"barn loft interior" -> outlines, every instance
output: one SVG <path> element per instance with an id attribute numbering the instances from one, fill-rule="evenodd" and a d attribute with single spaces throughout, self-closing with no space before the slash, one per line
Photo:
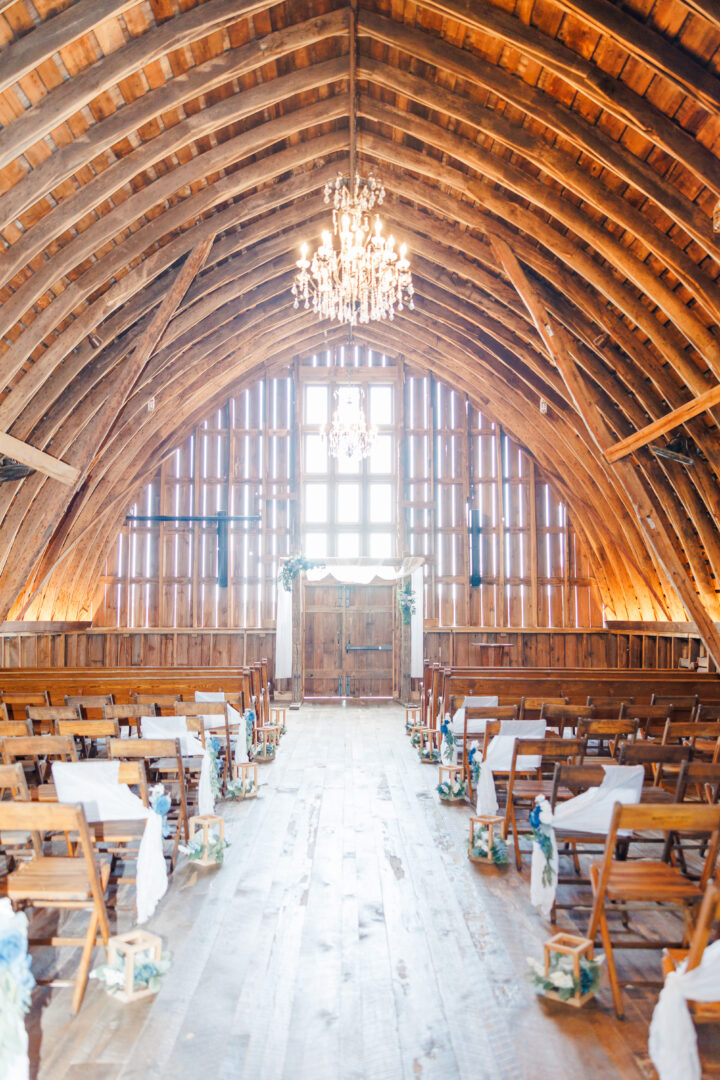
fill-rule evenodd
<path id="1" fill-rule="evenodd" d="M 720 4 L 706 0 L 0 0 L 0 1080 L 687 1080 L 720 1074 Z"/>

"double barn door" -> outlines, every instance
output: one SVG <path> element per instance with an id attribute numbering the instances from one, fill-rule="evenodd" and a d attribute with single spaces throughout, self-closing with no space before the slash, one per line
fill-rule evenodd
<path id="1" fill-rule="evenodd" d="M 305 581 L 304 589 L 304 661 L 303 692 L 305 698 L 393 698 L 394 652 L 393 648 L 394 584 L 384 582 L 367 585 L 313 583 Z"/>

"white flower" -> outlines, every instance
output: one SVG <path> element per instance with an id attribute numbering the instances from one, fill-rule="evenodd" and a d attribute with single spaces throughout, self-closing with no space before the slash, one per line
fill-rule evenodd
<path id="1" fill-rule="evenodd" d="M 551 824 L 553 820 L 553 815 L 549 805 L 547 803 L 541 807 L 539 817 L 541 823 L 547 825 Z"/>
<path id="2" fill-rule="evenodd" d="M 552 983 L 559 989 L 572 989 L 574 985 L 573 976 L 568 972 L 556 969 L 556 970 L 550 973 L 549 977 Z"/>
<path id="3" fill-rule="evenodd" d="M 544 967 L 542 963 L 533 958 L 528 957 L 526 960 L 529 967 L 535 974 L 541 977 L 545 977 Z"/>

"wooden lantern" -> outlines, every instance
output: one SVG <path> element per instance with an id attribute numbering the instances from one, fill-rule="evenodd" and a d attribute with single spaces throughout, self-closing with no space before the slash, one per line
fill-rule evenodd
<path id="1" fill-rule="evenodd" d="M 240 792 L 236 793 L 234 797 L 237 799 L 246 799 L 256 797 L 258 792 L 258 772 L 257 765 L 253 762 L 233 764 L 232 769 L 232 779 L 241 781 L 242 785 Z M 249 783 L 253 785 L 252 789 L 248 792 L 247 788 Z"/>
<path id="2" fill-rule="evenodd" d="M 265 762 L 274 761 L 278 744 L 280 728 L 276 725 L 265 725 L 257 728 L 257 735 L 258 741 L 255 748 L 254 757 L 255 761 Z"/>
<path id="3" fill-rule="evenodd" d="M 113 995 L 123 1002 L 133 1002 L 153 995 L 156 991 L 148 987 L 136 989 L 134 985 L 137 960 L 140 955 L 150 953 L 154 962 L 160 962 L 162 955 L 162 939 L 157 935 L 142 929 L 136 929 L 125 933 L 112 936 L 108 939 L 107 952 L 107 963 L 113 965 L 119 959 L 124 960 L 125 970 L 125 982 L 124 988 Z"/>
<path id="4" fill-rule="evenodd" d="M 287 726 L 287 709 L 284 707 L 272 706 L 270 710 L 270 715 L 271 725 L 279 728 L 279 736 L 281 736 L 286 732 Z"/>
<path id="5" fill-rule="evenodd" d="M 463 769 L 462 765 L 451 765 L 441 764 L 439 767 L 438 785 L 447 782 L 451 785 L 457 780 L 463 781 Z M 464 794 L 447 798 L 440 797 L 441 803 L 451 803 L 463 801 L 465 797 Z"/>
<path id="6" fill-rule="evenodd" d="M 411 707 L 406 707 L 405 712 L 405 728 L 406 734 L 410 734 L 413 729 L 420 725 L 421 719 L 420 708 L 416 706 Z"/>
<path id="7" fill-rule="evenodd" d="M 580 985 L 581 974 L 580 961 L 582 957 L 589 961 L 593 961 L 594 955 L 593 942 L 589 939 L 562 932 L 555 935 L 544 944 L 544 965 L 545 977 L 549 975 L 552 953 L 571 956 L 573 961 L 573 975 Z M 566 1000 L 561 999 L 556 991 L 547 990 L 543 993 L 545 997 L 579 1009 L 595 994 L 594 989 L 582 995 L 579 988 L 571 997 Z"/>
<path id="8" fill-rule="evenodd" d="M 468 850 L 468 856 L 471 861 L 483 865 L 494 865 L 492 853 L 492 849 L 494 841 L 494 832 L 495 828 L 501 828 L 504 822 L 504 818 L 500 816 L 490 815 L 476 815 L 469 818 L 469 826 L 470 832 Z M 487 856 L 477 855 L 473 854 L 474 831 L 476 823 L 487 828 L 488 846 L 488 851 Z"/>
<path id="9" fill-rule="evenodd" d="M 222 818 L 216 815 L 209 814 L 205 815 L 197 815 L 189 817 L 189 839 L 191 843 L 198 832 L 202 832 L 203 855 L 191 861 L 196 865 L 207 867 L 221 865 L 217 860 L 208 856 L 208 850 L 211 840 L 212 830 L 216 829 L 220 842 L 224 842 L 224 822 Z"/>
<path id="10" fill-rule="evenodd" d="M 419 751 L 426 743 L 430 737 L 430 729 L 428 726 L 420 724 L 416 724 L 410 727 L 410 734 L 412 743 Z M 416 742 L 415 739 L 416 734 L 420 739 Z"/>

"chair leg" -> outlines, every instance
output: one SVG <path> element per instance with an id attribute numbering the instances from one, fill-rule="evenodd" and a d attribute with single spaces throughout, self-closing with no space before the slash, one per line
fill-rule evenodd
<path id="1" fill-rule="evenodd" d="M 606 956 L 608 974 L 610 981 L 613 999 L 617 1018 L 623 1021 L 624 1017 L 622 992 L 616 969 L 608 925 L 606 915 L 604 909 L 601 913 L 599 927 L 602 941 Z"/>
<path id="2" fill-rule="evenodd" d="M 99 921 L 96 911 L 92 909 L 89 926 L 83 947 L 72 999 L 72 1011 L 75 1016 L 81 1007 L 88 979 L 89 968 L 92 956 L 96 943 Z"/>

